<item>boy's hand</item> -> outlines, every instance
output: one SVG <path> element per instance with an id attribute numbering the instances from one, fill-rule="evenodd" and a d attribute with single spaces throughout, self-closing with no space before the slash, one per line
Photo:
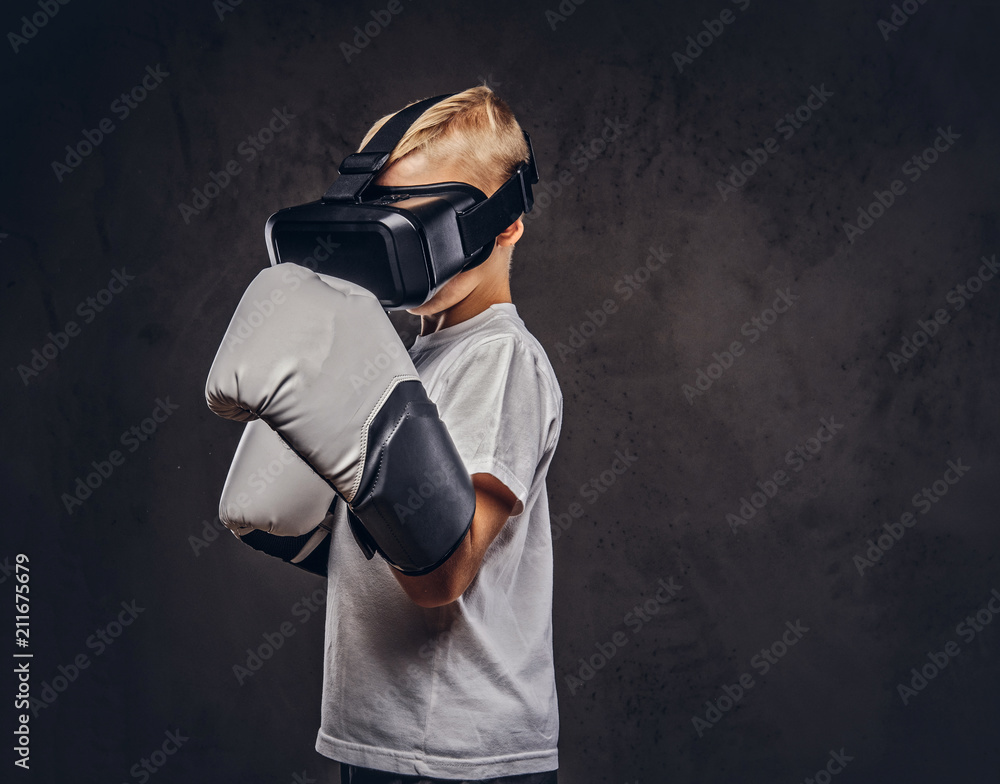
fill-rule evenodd
<path id="1" fill-rule="evenodd" d="M 464 593 L 477 574 L 487 549 L 499 533 L 517 503 L 516 497 L 498 478 L 486 473 L 472 474 L 476 500 L 475 512 L 471 526 L 465 538 L 452 555 L 440 566 L 431 573 L 421 576 L 405 576 L 395 569 L 391 569 L 397 580 L 412 601 L 421 607 L 430 608 L 445 605 L 455 601 Z"/>

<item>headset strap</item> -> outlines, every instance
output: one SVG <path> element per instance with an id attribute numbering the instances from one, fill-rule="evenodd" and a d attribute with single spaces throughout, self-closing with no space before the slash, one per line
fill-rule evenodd
<path id="1" fill-rule="evenodd" d="M 347 156 L 340 165 L 339 170 L 340 175 L 323 196 L 323 201 L 346 201 L 361 202 L 361 193 L 384 165 L 392 151 L 412 124 L 431 106 L 453 95 L 444 94 L 415 103 L 401 110 L 387 120 L 364 148 L 360 152 Z"/>
<path id="2" fill-rule="evenodd" d="M 539 181 L 530 136 L 522 131 L 529 150 L 529 160 L 519 165 L 512 177 L 491 196 L 458 216 L 458 225 L 466 257 L 491 242 L 523 213 L 530 212 L 533 206 L 532 185 Z M 444 94 L 415 103 L 398 112 L 387 121 L 360 152 L 347 156 L 339 167 L 340 175 L 323 196 L 323 201 L 348 201 L 360 203 L 363 192 L 385 164 L 392 151 L 412 124 L 430 107 L 454 94 Z"/>
<path id="3" fill-rule="evenodd" d="M 529 160 L 519 165 L 513 176 L 485 201 L 481 202 L 458 216 L 458 224 L 463 244 L 463 249 L 467 257 L 483 246 L 494 241 L 498 235 L 514 222 L 523 213 L 530 212 L 533 206 L 532 185 L 539 181 L 530 138 L 527 133 L 523 132 L 529 151 Z"/>

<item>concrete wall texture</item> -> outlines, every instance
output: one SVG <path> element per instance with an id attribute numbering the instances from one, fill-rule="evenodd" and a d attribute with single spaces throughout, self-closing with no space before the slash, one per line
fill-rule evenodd
<path id="1" fill-rule="evenodd" d="M 810 3 L 709 0 L 702 2 L 397 3 L 373 2 L 16 2 L 4 6 L 1 244 L 4 325 L 3 624 L 13 632 L 17 553 L 30 557 L 30 633 L 31 671 L 31 772 L 14 769 L 10 781 L 337 782 L 337 765 L 314 753 L 323 649 L 322 582 L 245 548 L 211 522 L 241 427 L 211 415 L 203 401 L 205 375 L 242 291 L 267 260 L 261 229 L 272 211 L 318 198 L 373 119 L 414 99 L 487 82 L 509 101 L 533 139 L 543 183 L 514 260 L 513 293 L 521 314 L 548 351 L 566 396 L 562 439 L 547 482 L 555 527 L 554 649 L 561 707 L 561 782 L 996 781 L 1000 683 L 998 480 L 998 268 L 997 5 L 948 1 Z M 284 625 L 294 633 L 250 675 L 233 672 Z M 101 469 L 100 484 L 76 504 L 77 479 Z M 2 714 L 13 733 L 17 712 L 8 701 Z M 7 733 L 4 769 L 16 758 Z M 412 338 L 413 320 L 395 319 Z"/>

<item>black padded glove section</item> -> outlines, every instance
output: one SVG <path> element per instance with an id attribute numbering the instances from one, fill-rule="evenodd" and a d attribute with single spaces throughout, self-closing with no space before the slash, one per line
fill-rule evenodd
<path id="1" fill-rule="evenodd" d="M 447 559 L 463 540 L 472 522 L 476 501 L 472 481 L 434 403 L 430 401 L 421 382 L 412 380 L 398 383 L 369 428 L 366 458 L 360 486 L 351 507 L 383 557 L 404 574 L 419 575 L 432 571 Z"/>
<path id="2" fill-rule="evenodd" d="M 309 533 L 298 536 L 279 536 L 258 530 L 253 530 L 239 537 L 244 543 L 259 551 L 278 558 L 289 563 L 303 548 L 314 532 Z M 319 576 L 326 577 L 331 536 L 328 534 L 305 559 L 292 565 Z"/>

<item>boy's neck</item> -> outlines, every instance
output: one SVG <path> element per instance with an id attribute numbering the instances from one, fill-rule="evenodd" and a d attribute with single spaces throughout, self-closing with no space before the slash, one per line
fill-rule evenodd
<path id="1" fill-rule="evenodd" d="M 425 336 L 468 320 L 488 309 L 492 304 L 512 302 L 508 277 L 489 285 L 489 281 L 484 281 L 469 293 L 466 297 L 450 307 L 436 314 L 421 316 L 421 326 L 420 335 Z"/>

